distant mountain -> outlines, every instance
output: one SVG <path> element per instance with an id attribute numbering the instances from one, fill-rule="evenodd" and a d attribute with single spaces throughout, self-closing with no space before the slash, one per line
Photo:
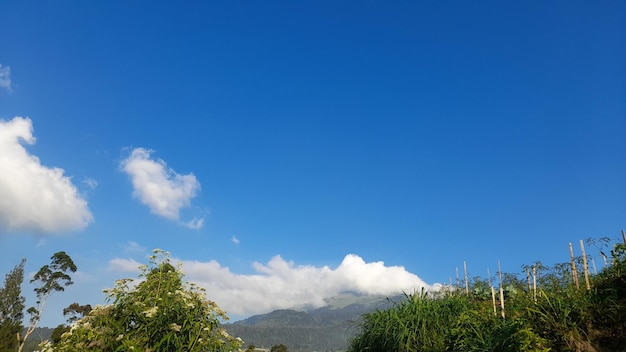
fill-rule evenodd
<path id="1" fill-rule="evenodd" d="M 231 335 L 241 337 L 245 342 L 246 346 L 252 344 L 260 348 L 269 348 L 274 345 L 285 344 L 291 352 L 340 351 L 347 349 L 349 339 L 357 332 L 358 325 L 363 314 L 378 309 L 385 309 L 402 300 L 404 296 L 389 297 L 377 295 L 359 295 L 351 293 L 347 293 L 336 297 L 326 299 L 327 306 L 315 309 L 304 307 L 297 307 L 290 309 L 276 310 L 266 314 L 258 315 L 233 323 L 223 326 Z"/>

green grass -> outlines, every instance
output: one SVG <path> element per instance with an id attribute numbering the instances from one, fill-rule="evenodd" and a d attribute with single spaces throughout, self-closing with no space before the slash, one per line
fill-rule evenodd
<path id="1" fill-rule="evenodd" d="M 544 268 L 539 262 L 533 265 L 540 270 L 537 298 L 529 288 L 526 281 L 518 279 L 517 275 L 508 274 L 503 285 L 505 289 L 506 319 L 501 317 L 498 302 L 498 313 L 494 314 L 490 291 L 485 289 L 487 280 L 475 279 L 468 296 L 464 290 L 452 288 L 446 292 L 435 293 L 417 292 L 386 310 L 378 310 L 364 315 L 359 332 L 350 342 L 349 352 L 485 351 L 574 351 L 581 352 L 626 351 L 626 245 L 615 244 L 611 256 L 612 265 L 591 278 L 591 291 L 582 285 L 578 288 L 574 285 L 568 263 L 557 264 L 552 268 Z M 578 271 L 584 283 L 582 266 Z"/>

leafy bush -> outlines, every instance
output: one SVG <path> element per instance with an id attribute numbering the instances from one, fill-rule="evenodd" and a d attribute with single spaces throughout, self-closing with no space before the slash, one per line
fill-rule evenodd
<path id="1" fill-rule="evenodd" d="M 140 267 L 142 281 L 135 285 L 136 280 L 130 279 L 117 280 L 113 288 L 105 291 L 111 304 L 106 306 L 96 306 L 88 315 L 74 323 L 69 331 L 63 334 L 59 343 L 53 345 L 49 343 L 44 347 L 44 351 L 74 352 L 85 351 L 202 351 L 238 351 L 243 344 L 242 339 L 230 337 L 220 326 L 220 322 L 228 319 L 225 313 L 213 302 L 206 299 L 204 290 L 191 283 L 182 283 L 183 274 L 180 268 L 176 268 L 170 263 L 169 254 L 156 249 L 148 264 Z"/>

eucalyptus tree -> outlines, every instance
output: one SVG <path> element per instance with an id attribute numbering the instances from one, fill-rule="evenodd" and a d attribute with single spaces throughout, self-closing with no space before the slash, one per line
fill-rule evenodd
<path id="1" fill-rule="evenodd" d="M 67 287 L 73 284 L 71 277 L 68 272 L 76 272 L 77 268 L 70 256 L 61 250 L 51 256 L 51 263 L 40 268 L 39 270 L 29 282 L 37 285 L 34 290 L 37 298 L 36 306 L 30 307 L 27 311 L 30 316 L 29 324 L 24 334 L 23 338 L 17 335 L 19 345 L 18 352 L 22 351 L 28 338 L 36 329 L 41 319 L 47 300 L 52 293 L 57 292 L 62 292 Z"/>

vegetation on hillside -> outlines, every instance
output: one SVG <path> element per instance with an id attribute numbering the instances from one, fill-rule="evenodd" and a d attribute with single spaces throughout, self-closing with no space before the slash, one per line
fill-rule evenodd
<path id="1" fill-rule="evenodd" d="M 412 351 L 565 351 L 588 352 L 626 351 L 626 235 L 623 243 L 614 243 L 610 252 L 608 239 L 587 242 L 597 246 L 605 262 L 599 273 L 589 271 L 588 258 L 581 243 L 583 255 L 548 268 L 539 262 L 523 267 L 522 275 L 498 273 L 498 288 L 492 286 L 493 279 L 477 277 L 463 285 L 449 286 L 437 292 L 416 292 L 362 316 L 356 333 L 349 342 L 349 351 L 393 352 Z M 48 334 L 52 339 L 39 347 L 43 351 L 69 352 L 78 351 L 240 351 L 244 343 L 227 332 L 223 323 L 229 318 L 196 284 L 183 282 L 182 268 L 171 265 L 168 252 L 156 250 L 147 265 L 142 265 L 139 279 L 124 279 L 116 281 L 114 287 L 106 292 L 109 305 L 93 307 L 74 303 L 63 311 L 71 325 L 62 325 Z M 6 275 L 4 286 L 0 288 L 0 351 L 30 350 L 27 337 L 35 332 L 48 296 L 72 284 L 70 275 L 77 268 L 67 254 L 58 251 L 51 258 L 51 264 L 43 266 L 34 276 L 37 305 L 25 311 L 31 316 L 29 326 L 23 327 L 25 300 L 21 294 L 24 260 Z M 287 333 L 280 342 L 287 342 L 286 335 L 308 336 L 316 340 L 315 332 L 326 331 L 316 325 L 325 317 L 334 317 L 332 329 L 348 332 L 349 321 L 339 319 L 338 311 L 321 309 L 315 316 L 293 311 L 280 311 L 255 318 L 269 327 L 276 327 L 272 320 L 289 321 L 279 327 Z M 288 346 L 295 351 L 307 348 L 301 341 Z M 285 351 L 287 347 L 278 341 L 271 350 Z M 249 326 L 244 323 L 229 325 L 230 329 L 245 329 Z M 306 323 L 306 328 L 296 326 L 295 322 Z M 349 310 L 354 308 L 349 305 L 339 310 Z"/>
<path id="2" fill-rule="evenodd" d="M 407 295 L 407 299 L 386 310 L 377 310 L 365 315 L 358 334 L 351 340 L 349 352 L 365 351 L 376 352 L 399 351 L 413 352 L 418 351 L 576 351 L 584 352 L 626 351 L 626 238 L 624 243 L 615 244 L 610 254 L 610 263 L 597 274 L 588 274 L 587 257 L 573 258 L 571 263 L 558 264 L 551 268 L 545 268 L 539 263 L 524 268 L 527 274 L 525 280 L 516 275 L 503 275 L 499 292 L 490 285 L 491 279 L 476 278 L 466 286 L 451 287 L 435 293 L 419 292 Z"/>
<path id="3" fill-rule="evenodd" d="M 239 336 L 247 343 L 253 344 L 259 348 L 269 348 L 274 345 L 285 344 L 292 352 L 329 351 L 346 351 L 347 343 L 354 333 L 354 322 L 359 320 L 362 315 L 375 309 L 383 309 L 391 306 L 391 301 L 403 299 L 402 295 L 389 298 L 381 295 L 372 295 L 360 296 L 353 294 L 345 294 L 327 299 L 328 306 L 303 311 L 289 310 L 276 310 L 266 314 L 258 315 L 230 324 L 225 324 L 224 328 L 232 335 Z"/>

